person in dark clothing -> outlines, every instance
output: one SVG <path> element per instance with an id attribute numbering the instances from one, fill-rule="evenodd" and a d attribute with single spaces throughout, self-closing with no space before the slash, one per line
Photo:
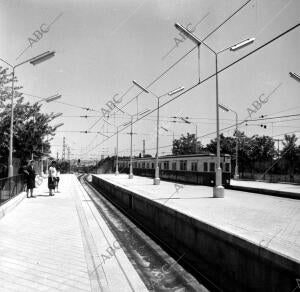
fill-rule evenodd
<path id="1" fill-rule="evenodd" d="M 35 180 L 36 174 L 34 168 L 34 162 L 35 161 L 31 160 L 28 165 L 24 172 L 26 176 L 27 192 L 27 198 L 32 197 L 34 198 L 36 196 L 33 196 L 33 190 L 35 187 Z M 30 197 L 29 195 L 29 190 L 31 195 Z"/>
<path id="2" fill-rule="evenodd" d="M 26 188 L 27 180 L 27 173 L 25 171 L 27 167 L 26 161 L 25 163 L 24 160 L 21 164 L 20 169 L 19 167 L 18 174 L 21 175 L 22 175 L 22 182 L 24 183 L 24 187 L 23 191 L 26 191 L 27 187 Z"/>

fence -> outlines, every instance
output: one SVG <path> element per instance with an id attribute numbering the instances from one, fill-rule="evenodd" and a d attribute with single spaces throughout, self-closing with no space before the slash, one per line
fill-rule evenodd
<path id="1" fill-rule="evenodd" d="M 240 173 L 240 179 L 251 180 L 261 180 L 273 183 L 278 183 L 282 182 L 283 183 L 295 183 L 300 184 L 300 174 L 292 174 L 294 175 L 287 174 L 283 174 L 265 173 L 267 174 L 261 173 L 257 173 L 243 172 L 245 173 Z"/>
<path id="2" fill-rule="evenodd" d="M 20 193 L 24 190 L 25 182 L 24 176 L 22 175 L 17 175 L 19 176 L 8 177 L 0 179 L 0 205 L 14 197 Z"/>

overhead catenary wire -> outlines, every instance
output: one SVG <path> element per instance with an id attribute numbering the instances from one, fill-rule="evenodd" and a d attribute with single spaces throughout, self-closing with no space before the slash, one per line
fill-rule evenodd
<path id="1" fill-rule="evenodd" d="M 166 69 L 157 77 L 146 86 L 145 87 L 145 88 L 149 88 L 159 80 L 167 73 L 179 63 L 187 56 L 195 50 L 198 46 L 196 45 L 186 53 L 170 66 Z M 208 38 L 222 26 L 234 16 L 239 12 L 247 5 L 253 0 L 248 0 L 230 15 L 222 22 L 207 35 L 204 37 L 203 41 L 204 41 Z M 143 92 L 142 90 L 140 93 L 139 93 L 122 106 L 121 109 L 125 108 L 126 106 L 134 100 L 138 98 Z M 100 120 L 99 118 L 99 121 L 98 121 L 92 125 L 93 126 L 88 129 L 91 130 Z M 116 110 L 119 111 L 120 109 Z"/>
<path id="2" fill-rule="evenodd" d="M 64 102 L 60 101 L 54 101 L 52 102 L 62 104 L 76 108 L 82 109 L 88 111 L 98 112 L 101 113 L 100 111 L 85 107 L 82 107 L 77 105 Z M 44 100 L 45 98 L 35 95 L 23 92 L 18 92 L 27 96 L 29 96 L 34 97 L 40 100 Z"/>
<path id="3" fill-rule="evenodd" d="M 298 27 L 299 27 L 300 23 L 297 24 L 278 35 L 273 38 L 255 49 L 229 64 L 225 66 L 217 72 L 214 73 L 197 83 L 193 85 L 189 88 L 187 89 L 183 92 L 163 103 L 158 107 L 161 108 L 190 91 L 203 83 L 207 82 L 209 80 L 218 74 L 227 70 L 236 64 L 260 50 L 272 43 L 281 37 L 287 34 Z M 157 110 L 159 108 L 155 108 L 148 113 L 144 115 L 144 116 L 133 121 L 133 124 L 137 122 L 143 118 L 151 114 Z M 117 134 L 113 134 L 113 135 L 101 142 L 85 153 L 86 154 L 93 150 L 112 137 Z M 208 136 L 216 132 L 214 130 L 214 132 L 201 136 L 203 137 Z M 235 124 L 233 125 L 223 129 L 221 130 L 225 130 L 234 126 L 235 126 Z"/>

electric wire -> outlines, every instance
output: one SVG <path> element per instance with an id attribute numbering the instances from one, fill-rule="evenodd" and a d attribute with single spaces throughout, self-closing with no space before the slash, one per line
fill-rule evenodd
<path id="1" fill-rule="evenodd" d="M 181 57 L 174 63 L 165 70 L 156 78 L 145 87 L 145 88 L 149 88 L 150 87 L 154 84 L 160 79 L 173 68 L 179 63 L 187 56 L 197 48 L 198 46 L 196 45 L 190 50 Z M 253 0 L 248 0 L 228 17 L 215 28 L 205 37 L 204 37 L 203 41 L 204 41 L 208 38 L 222 26 L 240 11 L 248 4 Z M 122 109 L 125 107 L 135 99 L 139 97 L 143 92 L 142 90 L 138 95 L 135 96 L 131 99 L 124 105 L 123 105 L 121 109 Z M 101 120 L 99 120 L 90 127 L 89 130 L 90 130 Z M 199 82 L 200 84 L 200 79 Z"/>
<path id="2" fill-rule="evenodd" d="M 218 74 L 230 68 L 234 65 L 238 63 L 248 57 L 267 46 L 275 41 L 298 27 L 299 27 L 300 23 L 299 23 L 278 35 L 273 38 L 250 52 L 229 64 L 224 67 L 218 71 L 210 75 L 201 81 L 193 85 L 189 88 L 187 89 L 183 92 L 165 102 L 160 105 L 159 108 L 161 108 L 190 91 L 195 88 L 201 84 L 206 82 Z M 148 113 L 132 122 L 134 123 L 133 124 L 137 122 L 146 116 L 147 116 L 156 111 L 158 108 L 152 110 Z M 99 146 L 107 140 L 114 136 L 116 134 L 114 134 L 108 138 L 85 153 L 86 154 L 93 150 Z M 213 134 L 211 133 L 207 134 L 202 136 L 203 137 Z M 222 130 L 230 128 L 231 126 L 228 127 L 223 129 Z M 123 128 L 121 131 L 124 130 Z M 126 128 L 129 126 L 125 127 Z"/>

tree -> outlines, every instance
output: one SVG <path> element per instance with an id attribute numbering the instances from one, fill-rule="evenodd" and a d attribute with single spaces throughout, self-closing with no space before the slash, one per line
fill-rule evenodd
<path id="1" fill-rule="evenodd" d="M 173 142 L 172 153 L 174 155 L 181 155 L 192 154 L 196 153 L 196 150 L 197 148 L 201 150 L 203 149 L 203 147 L 199 141 L 197 147 L 195 134 L 191 134 L 187 133 L 187 136 L 181 135 L 182 136 L 178 139 L 175 139 Z"/>
<path id="2" fill-rule="evenodd" d="M 226 154 L 235 155 L 236 139 L 232 137 L 225 137 L 222 132 L 220 135 L 220 148 L 221 154 Z M 210 143 L 206 145 L 206 149 L 208 152 L 216 154 L 217 148 L 217 138 L 214 138 L 216 139 L 210 141 Z"/>
<path id="3" fill-rule="evenodd" d="M 266 136 L 262 136 L 254 135 L 251 139 L 250 151 L 249 155 L 252 159 L 254 161 L 267 161 L 272 160 L 275 156 L 276 152 L 275 147 L 275 143 L 272 137 Z"/>
<path id="4" fill-rule="evenodd" d="M 70 171 L 70 162 L 66 160 L 59 160 L 61 161 L 57 161 L 56 164 L 57 169 L 59 169 L 61 173 L 69 173 Z"/>
<path id="5" fill-rule="evenodd" d="M 300 147 L 297 147 L 296 143 L 298 138 L 294 135 L 296 134 L 289 135 L 285 134 L 287 135 L 284 135 L 283 148 L 281 151 L 281 156 L 283 159 L 284 157 L 287 162 L 287 167 L 289 171 L 289 173 L 292 179 L 294 176 L 295 168 L 297 164 L 299 161 Z"/>
<path id="6" fill-rule="evenodd" d="M 56 129 L 48 125 L 53 118 L 53 113 L 49 114 L 44 114 L 40 112 L 41 104 L 37 103 L 31 104 L 29 102 L 25 102 L 22 94 L 18 90 L 22 88 L 16 86 L 15 89 L 16 89 L 14 97 L 14 113 L 13 136 L 13 143 L 14 149 L 13 156 L 22 160 L 30 159 L 31 155 L 37 158 L 41 157 L 45 153 L 50 153 L 50 146 L 49 142 L 54 134 Z M 0 159 L 3 164 L 7 165 L 7 159 L 9 151 L 10 128 L 11 110 L 11 86 L 9 86 L 11 81 L 11 74 L 7 74 L 7 69 L 2 69 L 0 66 L 0 94 L 1 92 L 0 106 Z M 47 142 L 43 141 L 46 135 L 51 137 Z"/>

